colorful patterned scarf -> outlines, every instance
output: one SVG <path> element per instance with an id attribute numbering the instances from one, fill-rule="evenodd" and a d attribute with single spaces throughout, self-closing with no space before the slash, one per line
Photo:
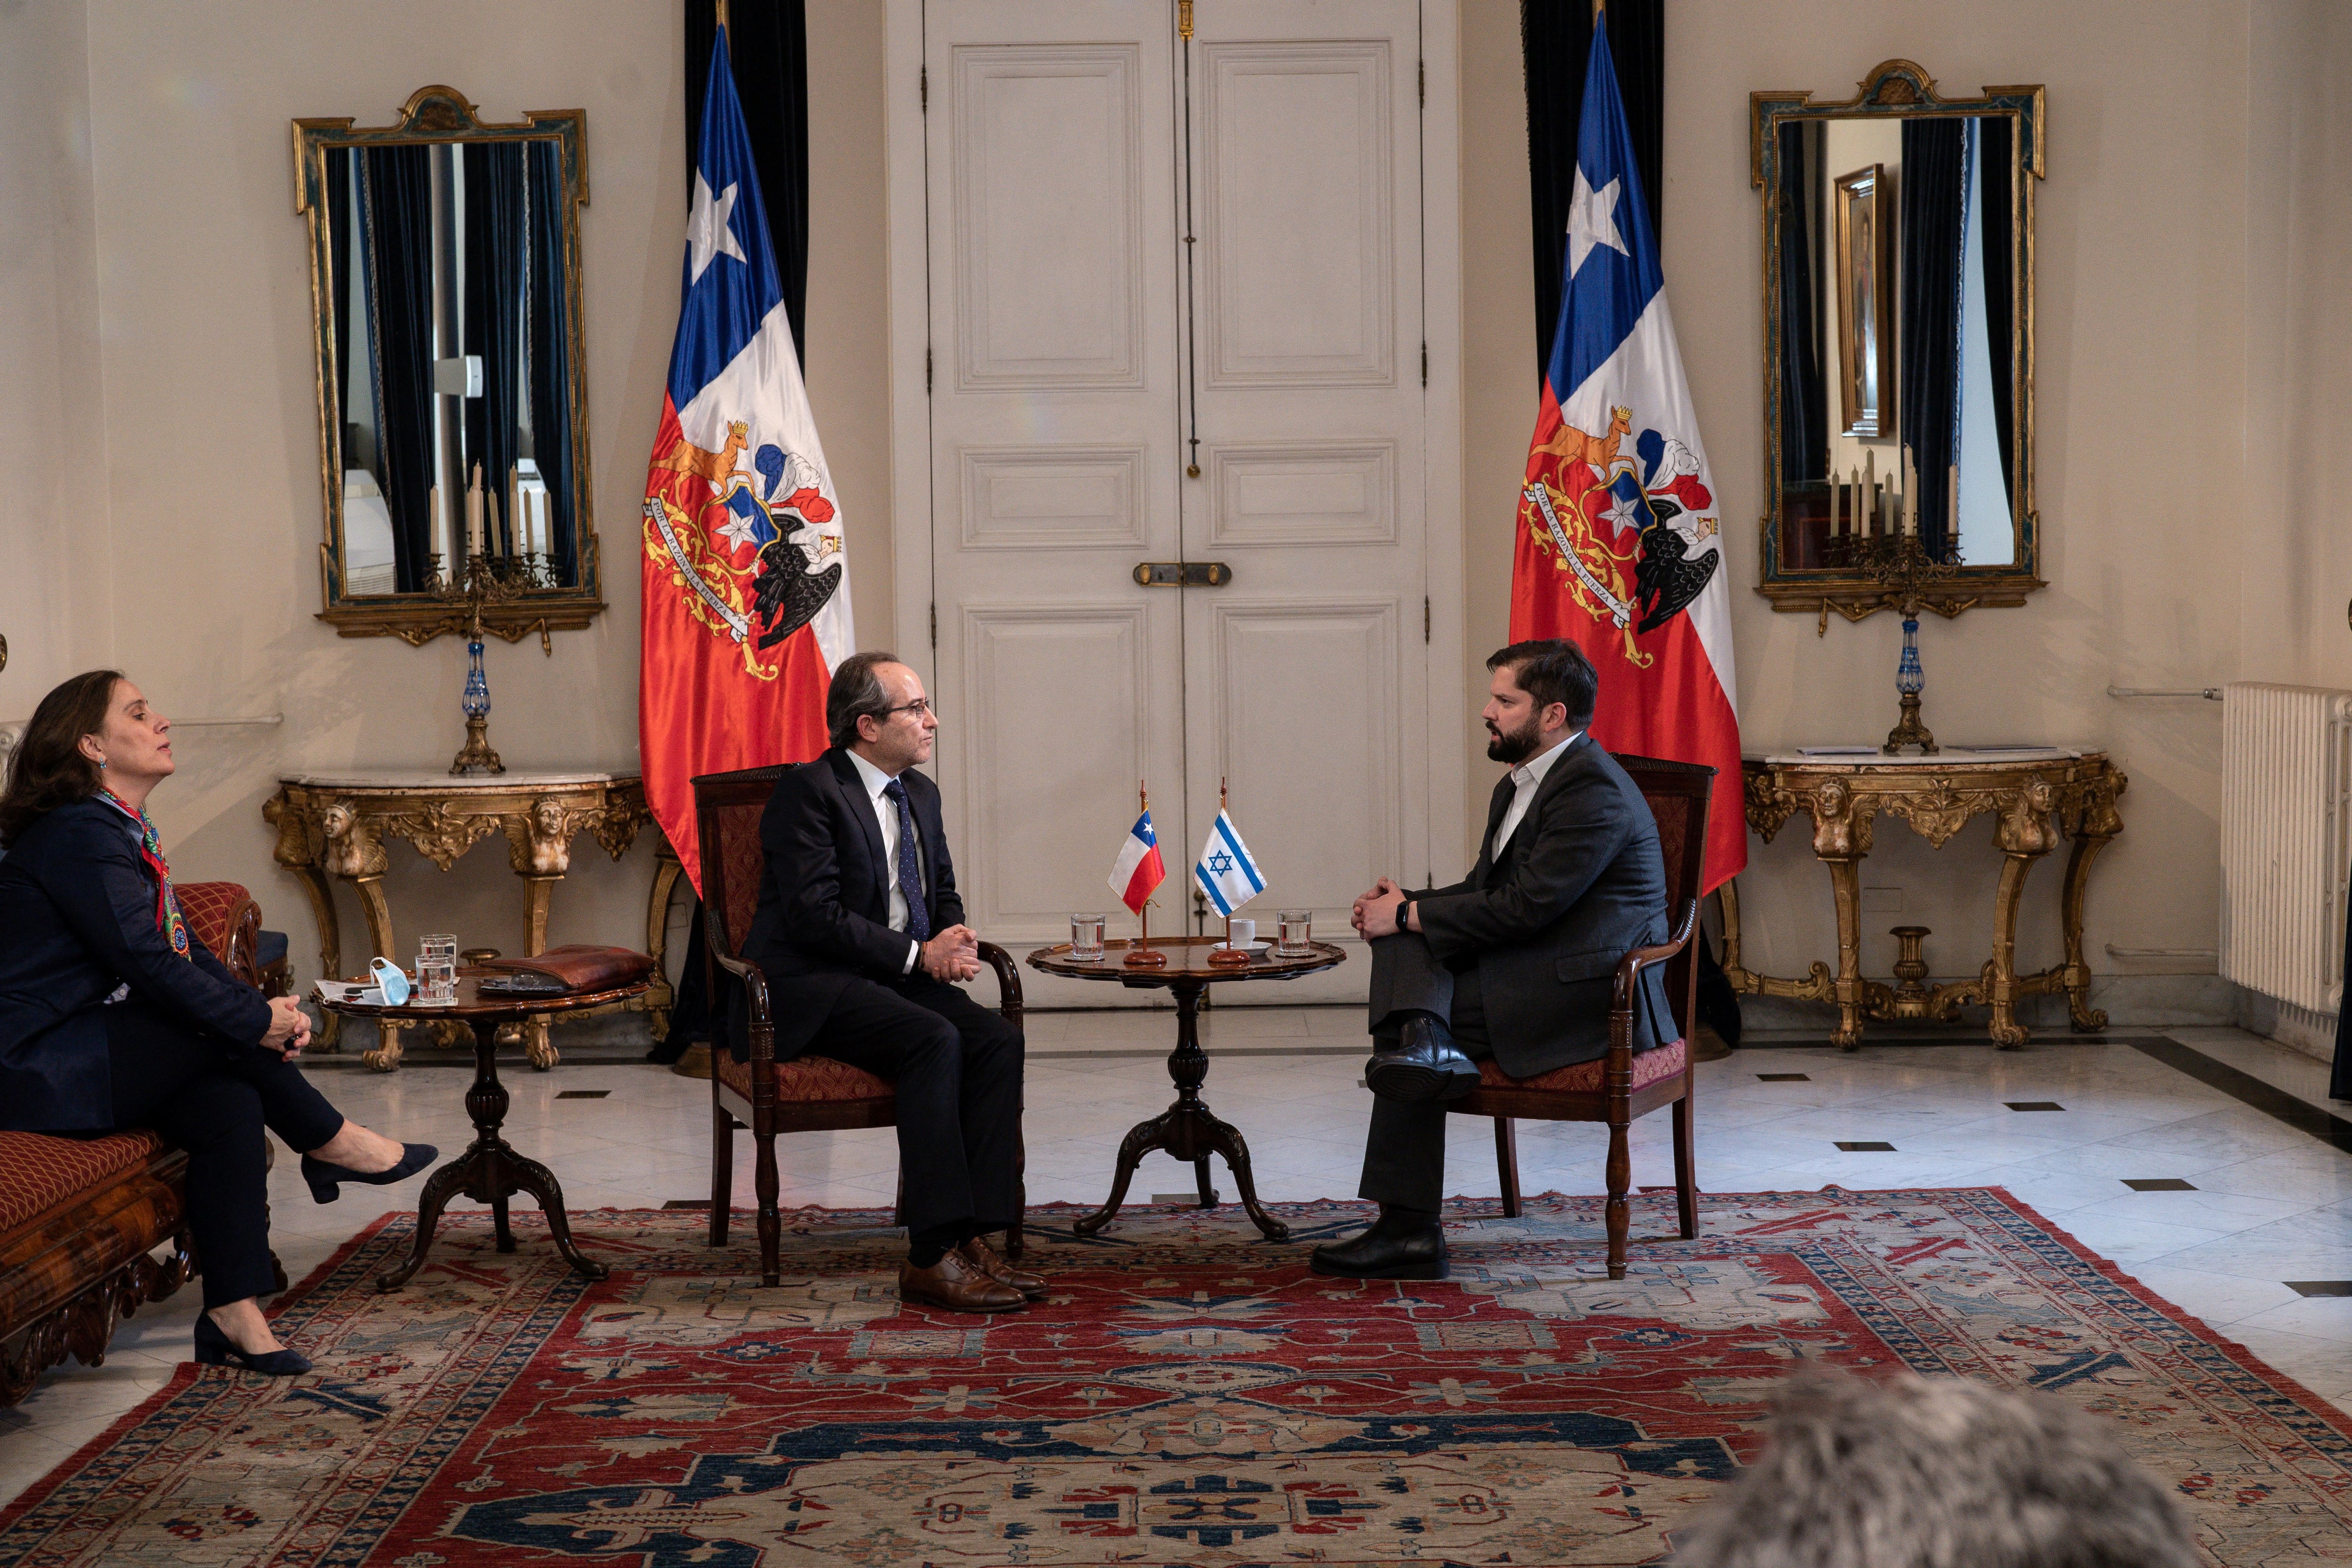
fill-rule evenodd
<path id="1" fill-rule="evenodd" d="M 158 881 L 156 918 L 157 930 L 166 932 L 173 952 L 193 963 L 190 940 L 173 889 L 168 866 L 160 850 L 160 835 L 144 808 L 134 808 L 111 793 L 102 789 L 99 795 L 134 820 L 141 828 L 142 858 Z"/>

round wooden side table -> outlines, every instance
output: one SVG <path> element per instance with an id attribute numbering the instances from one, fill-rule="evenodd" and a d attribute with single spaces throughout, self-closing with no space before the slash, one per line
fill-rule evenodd
<path id="1" fill-rule="evenodd" d="M 1165 968 L 1139 969 L 1124 966 L 1130 942 L 1110 941 L 1101 960 L 1073 960 L 1066 942 L 1037 950 L 1026 957 L 1032 967 L 1055 975 L 1146 988 L 1165 987 L 1177 1003 L 1177 1043 L 1166 1064 L 1178 1096 L 1167 1110 L 1131 1128 L 1120 1146 L 1112 1190 L 1103 1208 L 1075 1222 L 1072 1229 L 1085 1237 L 1098 1233 L 1118 1211 L 1142 1155 L 1156 1149 L 1193 1163 L 1203 1207 L 1212 1203 L 1207 1161 L 1212 1152 L 1225 1159 L 1250 1218 L 1270 1241 L 1287 1240 L 1289 1229 L 1268 1215 L 1255 1194 L 1247 1145 L 1239 1131 L 1213 1115 L 1198 1092 L 1207 1074 L 1208 1059 L 1199 1045 L 1197 1017 L 1201 1000 L 1208 984 L 1287 979 L 1333 967 L 1345 961 L 1345 952 L 1332 943 L 1313 942 L 1308 955 L 1278 957 L 1270 943 L 1244 966 L 1211 966 L 1209 954 L 1220 939 L 1209 935 L 1152 938 L 1150 945 L 1166 955 Z"/>

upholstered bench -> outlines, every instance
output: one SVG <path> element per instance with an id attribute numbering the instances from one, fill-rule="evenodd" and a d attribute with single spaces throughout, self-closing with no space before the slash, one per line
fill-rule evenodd
<path id="1" fill-rule="evenodd" d="M 89 1139 L 0 1131 L 0 1406 L 17 1403 L 45 1371 L 71 1356 L 88 1365 L 100 1364 L 116 1325 L 143 1304 L 171 1296 L 197 1271 L 183 1226 L 185 1154 L 140 1130 Z M 200 939 L 232 972 L 267 990 L 260 966 L 260 910 L 243 887 L 231 883 L 194 883 L 178 889 L 184 913 Z M 159 1258 L 154 1250 L 168 1242 L 171 1253 Z"/>

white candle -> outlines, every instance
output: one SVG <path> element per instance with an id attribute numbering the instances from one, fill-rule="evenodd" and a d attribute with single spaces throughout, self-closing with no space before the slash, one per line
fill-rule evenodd
<path id="1" fill-rule="evenodd" d="M 478 463 L 474 468 L 473 480 L 466 491 L 466 521 L 468 555 L 484 554 L 483 497 L 480 484 L 481 471 Z"/>
<path id="2" fill-rule="evenodd" d="M 451 569 L 447 522 L 441 505 L 441 494 L 436 484 L 428 489 L 428 517 L 433 550 L 440 558 L 442 571 L 446 575 Z"/>

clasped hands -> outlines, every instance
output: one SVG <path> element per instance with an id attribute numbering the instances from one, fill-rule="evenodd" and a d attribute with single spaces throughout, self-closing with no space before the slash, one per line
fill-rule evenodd
<path id="1" fill-rule="evenodd" d="M 1351 910 L 1351 925 L 1361 936 L 1368 940 L 1396 934 L 1402 929 L 1398 922 L 1398 912 L 1404 900 L 1403 890 L 1390 878 L 1383 876 L 1378 879 L 1374 887 L 1356 899 Z M 1417 923 L 1409 929 L 1418 929 Z"/>
<path id="2" fill-rule="evenodd" d="M 258 1043 L 261 1048 L 278 1054 L 284 1060 L 292 1061 L 310 1042 L 311 1032 L 310 1020 L 294 997 L 279 996 L 267 999 L 271 1015 L 270 1025 Z"/>
<path id="3" fill-rule="evenodd" d="M 968 926 L 957 924 L 941 931 L 919 945 L 919 968 L 937 981 L 952 982 L 974 978 L 980 972 L 977 934 Z"/>

